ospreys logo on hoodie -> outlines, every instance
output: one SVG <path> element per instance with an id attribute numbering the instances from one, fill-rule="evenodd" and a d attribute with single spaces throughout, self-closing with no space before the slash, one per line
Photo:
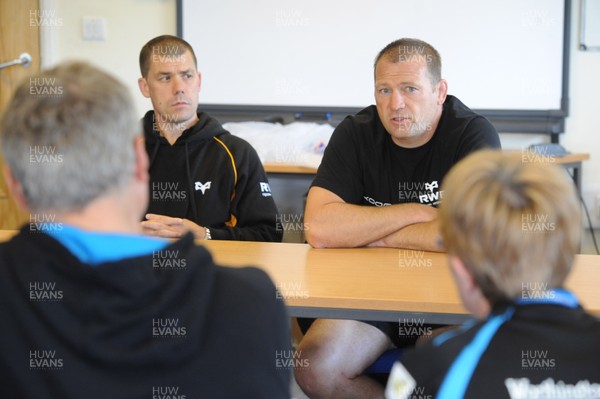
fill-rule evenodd
<path id="1" fill-rule="evenodd" d="M 203 184 L 204 183 L 197 181 L 199 182 L 195 182 L 195 189 L 196 191 L 200 190 L 204 196 L 206 190 L 211 188 L 211 181 L 207 181 L 207 182 Z"/>

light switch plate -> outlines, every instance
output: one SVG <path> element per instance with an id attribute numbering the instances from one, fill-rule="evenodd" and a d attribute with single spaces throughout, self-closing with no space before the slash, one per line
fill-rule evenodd
<path id="1" fill-rule="evenodd" d="M 105 19 L 100 17 L 83 17 L 82 22 L 83 30 L 82 34 L 83 40 L 92 41 L 102 41 L 106 40 L 106 26 Z"/>

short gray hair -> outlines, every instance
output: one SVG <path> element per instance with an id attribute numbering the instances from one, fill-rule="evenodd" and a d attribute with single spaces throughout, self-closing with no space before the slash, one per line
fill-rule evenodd
<path id="1" fill-rule="evenodd" d="M 0 126 L 0 137 L 3 155 L 14 176 L 21 186 L 28 205 L 32 211 L 79 211 L 93 200 L 128 183 L 133 175 L 135 157 L 133 144 L 135 137 L 141 134 L 141 124 L 136 116 L 130 95 L 125 86 L 109 74 L 83 62 L 73 62 L 63 64 L 27 79 L 21 83 L 6 110 Z"/>

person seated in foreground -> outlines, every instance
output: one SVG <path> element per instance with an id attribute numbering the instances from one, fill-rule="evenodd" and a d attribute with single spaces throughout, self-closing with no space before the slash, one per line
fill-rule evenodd
<path id="1" fill-rule="evenodd" d="M 0 124 L 5 179 L 18 203 L 31 213 L 30 220 L 11 241 L 0 244 L 0 313 L 3 325 L 0 343 L 0 397 L 5 398 L 261 398 L 289 398 L 290 370 L 275 368 L 278 354 L 290 351 L 289 323 L 283 304 L 267 274 L 255 268 L 231 268 L 216 266 L 206 248 L 196 246 L 191 232 L 175 242 L 143 235 L 139 221 L 148 205 L 148 161 L 141 126 L 126 88 L 111 76 L 86 63 L 68 63 L 36 75 L 19 86 Z M 44 86 L 43 94 L 35 95 L 31 88 L 33 84 Z"/>
<path id="2" fill-rule="evenodd" d="M 579 247 L 581 230 L 579 202 L 573 182 L 564 170 L 552 164 L 526 162 L 518 152 L 510 154 L 487 150 L 470 155 L 450 171 L 443 184 L 444 200 L 440 210 L 441 235 L 448 252 L 449 265 L 463 304 L 476 318 L 456 330 L 441 335 L 422 347 L 406 351 L 392 370 L 386 392 L 387 399 L 404 398 L 551 398 L 600 397 L 600 323 L 582 308 L 576 296 L 563 287 Z"/>

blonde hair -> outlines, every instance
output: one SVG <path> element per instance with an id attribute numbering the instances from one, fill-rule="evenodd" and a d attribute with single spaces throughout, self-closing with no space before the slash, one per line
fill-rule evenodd
<path id="1" fill-rule="evenodd" d="M 449 254 L 458 256 L 472 273 L 484 295 L 492 304 L 498 301 L 514 299 L 536 288 L 543 290 L 560 287 L 568 275 L 579 245 L 581 228 L 580 221 L 580 209 L 573 182 L 562 168 L 551 164 L 552 158 L 542 162 L 530 162 L 531 158 L 520 153 L 512 153 L 490 150 L 481 150 L 469 156 L 457 164 L 446 176 L 443 185 L 443 201 L 440 211 L 441 234 Z"/>

